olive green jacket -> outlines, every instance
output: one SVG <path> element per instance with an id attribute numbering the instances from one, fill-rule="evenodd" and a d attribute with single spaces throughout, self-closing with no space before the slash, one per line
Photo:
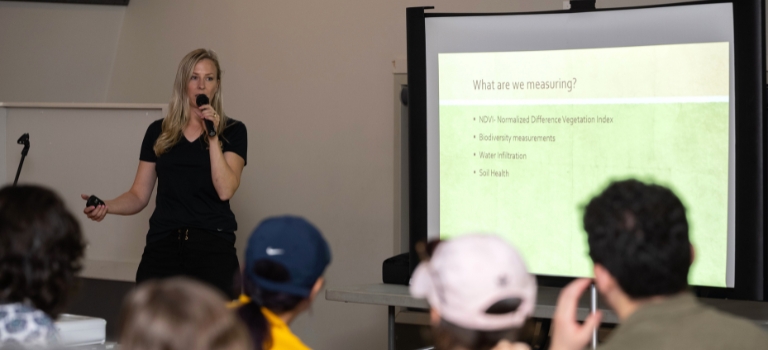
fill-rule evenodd
<path id="1" fill-rule="evenodd" d="M 614 330 L 605 342 L 597 349 L 604 350 L 619 350 L 650 349 L 666 350 L 695 349 L 726 349 L 730 350 L 749 349 L 768 349 L 768 334 L 750 321 L 733 316 L 702 304 L 691 294 L 686 292 L 655 303 L 642 306 L 632 314 Z"/>

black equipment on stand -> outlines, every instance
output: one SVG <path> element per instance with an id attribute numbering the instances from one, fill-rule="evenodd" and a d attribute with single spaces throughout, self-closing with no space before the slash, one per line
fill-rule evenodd
<path id="1" fill-rule="evenodd" d="M 25 146 L 24 147 L 21 153 L 22 156 L 19 164 L 15 178 L 12 186 L 16 186 L 20 173 L 25 158 L 28 153 L 30 146 L 29 138 L 29 134 L 28 133 L 24 133 L 17 141 L 18 144 L 22 144 Z"/>

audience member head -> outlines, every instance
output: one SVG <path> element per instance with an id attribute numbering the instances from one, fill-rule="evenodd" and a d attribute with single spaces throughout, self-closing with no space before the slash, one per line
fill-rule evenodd
<path id="1" fill-rule="evenodd" d="M 76 275 L 81 269 L 81 259 L 84 253 L 85 245 L 78 222 L 66 208 L 60 197 L 48 189 L 36 186 L 20 186 L 0 188 L 0 303 L 12 303 L 17 302 L 28 303 L 54 318 L 61 312 L 76 283 Z"/>
<path id="2" fill-rule="evenodd" d="M 123 304 L 120 337 L 120 348 L 124 350 L 251 350 L 252 346 L 246 329 L 233 311 L 226 308 L 226 300 L 222 294 L 201 283 L 182 277 L 169 278 L 171 279 L 149 281 L 141 284 L 127 296 Z"/>
<path id="3" fill-rule="evenodd" d="M 458 237 L 438 244 L 430 258 L 422 262 L 415 270 L 411 279 L 410 292 L 414 297 L 427 299 L 430 306 L 432 324 L 437 348 L 442 350 L 465 349 L 491 349 L 503 340 L 515 341 L 521 328 L 534 311 L 536 292 L 536 280 L 528 272 L 523 260 L 515 248 L 499 237 L 491 235 L 473 234 Z"/>
<path id="4" fill-rule="evenodd" d="M 246 258 L 244 276 L 244 292 L 253 300 L 237 311 L 249 327 L 254 342 L 259 350 L 261 345 L 271 341 L 267 321 L 261 311 L 262 307 L 277 315 L 292 315 L 286 318 L 291 319 L 308 308 L 323 286 L 323 274 L 331 260 L 331 252 L 328 244 L 317 228 L 303 218 L 288 216 L 267 218 L 260 223 L 250 236 L 246 250 Z"/>
<path id="5" fill-rule="evenodd" d="M 595 265 L 595 275 L 598 288 L 604 288 L 608 279 L 612 278 L 629 298 L 636 299 L 673 294 L 683 291 L 687 286 L 687 277 L 692 258 L 692 250 L 688 235 L 688 224 L 684 206 L 673 192 L 662 186 L 645 184 L 636 180 L 627 180 L 613 183 L 587 205 L 584 217 L 584 227 L 588 235 L 589 253 Z"/>

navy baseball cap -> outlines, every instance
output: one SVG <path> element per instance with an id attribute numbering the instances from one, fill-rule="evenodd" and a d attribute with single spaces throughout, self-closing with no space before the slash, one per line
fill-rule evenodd
<path id="1" fill-rule="evenodd" d="M 303 218 L 291 216 L 282 216 L 265 219 L 257 226 L 250 236 L 246 250 L 246 260 L 245 277 L 262 289 L 274 292 L 281 292 L 302 297 L 308 297 L 317 279 L 322 276 L 324 271 L 331 261 L 331 252 L 328 244 L 317 228 Z M 269 260 L 285 267 L 290 275 L 287 281 L 279 282 L 261 277 L 254 272 L 255 263 L 263 260 Z"/>

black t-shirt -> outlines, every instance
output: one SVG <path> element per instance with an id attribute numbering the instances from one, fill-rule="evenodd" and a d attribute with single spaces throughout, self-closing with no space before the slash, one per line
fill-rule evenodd
<path id="1" fill-rule="evenodd" d="M 158 180 L 156 200 L 156 207 L 149 221 L 150 227 L 147 238 L 148 242 L 162 238 L 166 232 L 181 228 L 197 228 L 219 233 L 223 238 L 235 242 L 234 232 L 237 228 L 235 217 L 230 208 L 229 201 L 221 201 L 213 184 L 209 151 L 203 135 L 191 142 L 182 135 L 178 143 L 160 156 L 156 156 L 153 147 L 162 130 L 162 119 L 153 122 L 148 128 L 141 146 L 140 160 L 155 163 Z M 228 118 L 227 126 L 219 136 L 223 152 L 233 152 L 246 160 L 247 146 L 247 130 L 242 122 Z"/>

